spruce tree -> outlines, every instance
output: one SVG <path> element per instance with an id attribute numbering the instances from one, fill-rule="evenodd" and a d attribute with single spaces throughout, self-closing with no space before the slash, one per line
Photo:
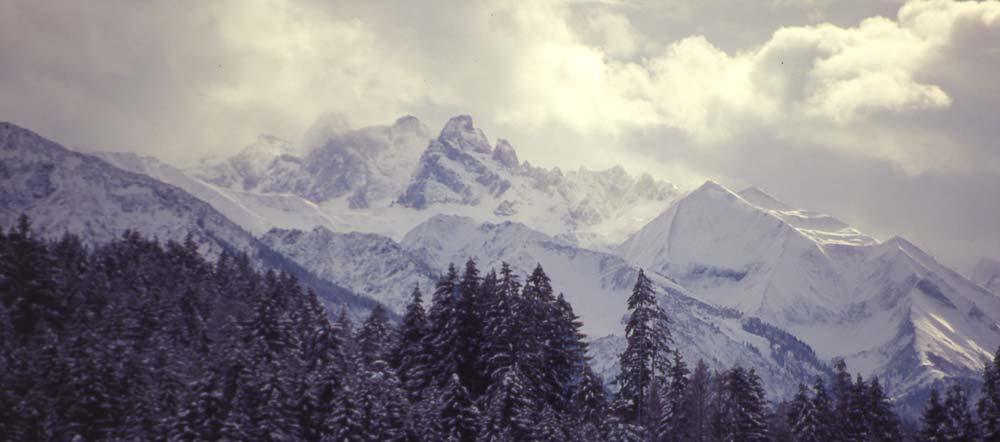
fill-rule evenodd
<path id="1" fill-rule="evenodd" d="M 870 381 L 868 391 L 868 396 L 866 401 L 870 416 L 868 433 L 869 441 L 874 442 L 900 442 L 902 438 L 899 419 L 894 412 L 888 399 L 883 392 L 877 376 Z"/>
<path id="2" fill-rule="evenodd" d="M 627 304 L 630 314 L 626 327 L 626 348 L 620 357 L 620 373 L 617 380 L 619 386 L 617 411 L 625 423 L 639 427 L 646 432 L 654 418 L 649 407 L 650 399 L 656 393 L 651 389 L 655 381 L 662 380 L 668 367 L 670 335 L 667 326 L 667 318 L 657 301 L 651 282 L 640 269 L 637 280 Z"/>
<path id="3" fill-rule="evenodd" d="M 533 395 L 528 392 L 525 384 L 526 380 L 519 366 L 515 364 L 498 375 L 498 380 L 490 385 L 484 399 L 484 410 L 480 427 L 480 437 L 482 441 L 527 440 L 534 433 L 536 425 L 534 418 L 539 405 Z"/>
<path id="4" fill-rule="evenodd" d="M 35 238 L 29 219 L 22 214 L 16 228 L 12 228 L 8 234 L 4 245 L 5 265 L 0 268 L 0 278 L 3 282 L 4 289 L 0 294 L 11 321 L 16 335 L 25 340 L 41 326 L 56 327 L 60 325 L 65 314 L 65 307 L 56 292 L 56 277 L 53 273 L 56 265 L 45 244 Z"/>
<path id="5" fill-rule="evenodd" d="M 686 442 L 690 440 L 691 436 L 689 409 L 686 402 L 689 398 L 689 371 L 686 364 L 678 352 L 674 352 L 674 358 L 668 370 L 668 383 L 664 383 L 663 404 L 659 418 L 657 436 L 657 440 L 668 442 Z"/>
<path id="6" fill-rule="evenodd" d="M 983 375 L 983 384 L 979 400 L 977 403 L 977 413 L 981 429 L 981 434 L 983 442 L 1000 442 L 1000 348 L 998 348 L 994 356 L 992 363 L 985 364 Z"/>
<path id="7" fill-rule="evenodd" d="M 482 364 L 481 370 L 493 384 L 497 382 L 503 374 L 502 370 L 506 370 L 515 364 L 522 366 L 533 366 L 534 362 L 526 347 L 531 343 L 522 337 L 528 321 L 524 316 L 525 309 L 520 298 L 521 285 L 509 265 L 505 261 L 501 266 L 501 271 L 495 292 L 485 298 L 489 303 L 484 308 L 484 329 L 480 359 Z"/>
<path id="8" fill-rule="evenodd" d="M 474 260 L 468 259 L 457 292 L 458 298 L 455 304 L 456 326 L 456 340 L 453 344 L 457 346 L 457 373 L 469 392 L 474 398 L 478 398 L 485 390 L 488 380 L 481 376 L 482 366 L 479 356 L 483 337 L 483 312 L 481 312 L 480 287 L 482 279 Z"/>
<path id="9" fill-rule="evenodd" d="M 368 317 L 359 329 L 357 335 L 358 350 L 362 361 L 368 368 L 379 362 L 387 364 L 391 357 L 391 351 L 394 340 L 394 331 L 390 323 L 386 310 L 380 305 L 376 305 Z"/>
<path id="10" fill-rule="evenodd" d="M 834 374 L 831 384 L 831 391 L 834 402 L 833 406 L 835 421 L 834 427 L 836 431 L 833 437 L 842 442 L 859 442 L 854 440 L 847 440 L 851 435 L 847 434 L 852 426 L 850 420 L 850 406 L 852 390 L 851 376 L 847 369 L 846 362 L 842 359 L 838 359 L 834 364 Z"/>
<path id="11" fill-rule="evenodd" d="M 849 391 L 849 399 L 846 420 L 842 422 L 843 427 L 842 432 L 844 442 L 865 442 L 868 438 L 869 409 L 865 400 L 867 395 L 868 388 L 861 375 L 858 374 L 854 383 Z"/>
<path id="12" fill-rule="evenodd" d="M 422 302 L 422 296 L 419 287 L 414 287 L 410 302 L 403 317 L 398 336 L 399 342 L 395 350 L 394 360 L 401 385 L 407 392 L 412 402 L 419 400 L 420 394 L 429 382 L 428 367 L 430 363 L 425 345 L 428 324 L 425 311 Z"/>
<path id="13" fill-rule="evenodd" d="M 974 421 L 968 402 L 967 396 L 963 387 L 957 384 L 949 388 L 946 394 L 944 405 L 948 417 L 947 438 L 948 442 L 974 442 L 978 440 L 978 429 Z"/>
<path id="14" fill-rule="evenodd" d="M 940 400 L 940 396 L 937 389 L 932 389 L 928 400 L 921 415 L 921 428 L 917 436 L 917 442 L 944 442 L 948 441 L 948 435 L 949 419 L 947 410 Z"/>
<path id="15" fill-rule="evenodd" d="M 570 348 L 562 348 L 564 342 L 574 339 L 568 335 L 572 333 L 572 324 L 565 324 L 562 331 L 557 324 L 560 318 L 550 280 L 539 263 L 526 280 L 522 292 L 520 311 L 521 332 L 519 338 L 525 343 L 522 347 L 526 349 L 525 353 L 529 361 L 523 362 L 528 382 L 541 394 L 544 401 L 554 404 L 564 399 L 564 385 L 561 381 L 561 372 L 568 372 L 573 369 L 564 366 L 568 363 L 565 357 Z M 568 334 L 560 337 L 560 331 Z"/>
<path id="16" fill-rule="evenodd" d="M 436 387 L 444 387 L 451 379 L 453 375 L 458 375 L 462 366 L 461 355 L 459 346 L 464 339 L 460 336 L 461 329 L 457 290 L 459 278 L 455 267 L 451 264 L 446 275 L 437 283 L 428 317 L 429 326 L 424 347 L 430 356 L 430 366 L 427 371 L 432 380 L 432 385 Z"/>
<path id="17" fill-rule="evenodd" d="M 837 425 L 837 419 L 832 407 L 832 401 L 827 393 L 824 381 L 821 376 L 817 376 L 814 382 L 813 389 L 812 407 L 816 416 L 816 435 L 822 440 L 832 441 L 839 436 Z"/>
<path id="18" fill-rule="evenodd" d="M 823 442 L 825 435 L 823 431 L 821 419 L 820 415 L 814 405 L 813 401 L 809 396 L 808 388 L 803 384 L 799 384 L 799 388 L 797 393 L 790 404 L 788 415 L 789 422 L 795 442 Z"/>
<path id="19" fill-rule="evenodd" d="M 712 380 L 707 365 L 700 358 L 691 376 L 688 385 L 688 393 L 685 403 L 686 409 L 685 414 L 689 420 L 690 442 L 708 442 L 711 433 L 710 428 L 710 420 L 712 396 Z"/>
<path id="20" fill-rule="evenodd" d="M 580 423 L 592 433 L 601 434 L 605 431 L 605 418 L 608 407 L 606 390 L 602 380 L 587 366 L 578 385 L 574 390 L 571 400 L 572 409 L 575 409 Z"/>
<path id="21" fill-rule="evenodd" d="M 580 381 L 587 363 L 586 355 L 588 347 L 585 336 L 581 331 L 583 325 L 570 304 L 560 292 L 555 301 L 554 310 L 555 316 L 552 320 L 552 338 L 549 344 L 551 349 L 549 361 L 554 373 L 554 380 L 559 391 L 555 405 L 561 405 L 567 402 L 572 396 L 573 390 Z"/>
<path id="22" fill-rule="evenodd" d="M 459 379 L 457 374 L 453 373 L 441 391 L 440 408 L 436 414 L 433 430 L 435 438 L 431 440 L 439 440 L 449 442 L 476 442 L 480 417 L 480 413 L 468 392 Z"/>

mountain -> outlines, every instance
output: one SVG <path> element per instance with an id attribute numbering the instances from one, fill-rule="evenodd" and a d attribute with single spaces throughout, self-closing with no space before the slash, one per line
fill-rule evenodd
<path id="1" fill-rule="evenodd" d="M 429 130 L 416 118 L 407 115 L 389 126 L 375 126 L 329 134 L 329 139 L 312 149 L 296 148 L 289 142 L 270 136 L 263 136 L 238 154 L 221 163 L 199 167 L 192 172 L 203 180 L 222 187 L 265 194 L 281 193 L 294 194 L 317 203 L 344 197 L 352 208 L 360 209 L 368 208 L 370 204 L 386 204 L 401 193 L 422 149 L 430 139 Z"/>
<path id="2" fill-rule="evenodd" d="M 970 279 L 974 282 L 989 290 L 996 295 L 1000 296 L 1000 262 L 987 258 L 979 260 Z"/>
<path id="3" fill-rule="evenodd" d="M 266 135 L 238 154 L 224 161 L 204 164 L 186 171 L 192 178 L 162 177 L 168 182 L 180 186 L 193 179 L 213 187 L 250 213 L 245 227 L 261 235 L 271 227 L 309 230 L 318 225 L 340 233 L 353 231 L 382 234 L 399 241 L 411 228 L 437 214 L 469 216 L 481 222 L 519 221 L 586 247 L 609 250 L 670 204 L 679 191 L 671 184 L 643 175 L 635 178 L 620 167 L 597 171 L 582 169 L 565 173 L 558 169 L 545 170 L 519 160 L 515 148 L 500 138 L 493 146 L 468 116 L 457 116 L 448 121 L 437 137 L 429 137 L 427 128 L 414 117 L 403 117 L 390 126 L 374 126 L 353 130 L 338 129 L 327 134 L 328 140 L 309 150 Z M 273 224 L 262 229 L 254 217 Z"/>
<path id="4" fill-rule="evenodd" d="M 31 218 L 35 231 L 46 237 L 59 237 L 66 233 L 76 234 L 88 244 L 103 243 L 119 239 L 126 230 L 133 230 L 158 240 L 184 242 L 189 236 L 206 256 L 214 257 L 226 250 L 232 252 L 246 252 L 254 262 L 264 267 L 285 270 L 297 276 L 330 304 L 347 306 L 358 315 L 374 306 L 374 301 L 360 297 L 341 287 L 316 277 L 298 265 L 268 248 L 248 232 L 207 203 L 177 187 L 157 181 L 149 176 L 120 169 L 97 157 L 71 151 L 28 130 L 6 122 L 0 123 L 0 226 L 12 226 L 23 213 Z M 161 169 L 158 173 L 168 174 L 170 169 Z"/>
<path id="5" fill-rule="evenodd" d="M 95 155 L 121 169 L 149 176 L 159 181 L 173 185 L 204 201 L 254 235 L 261 235 L 274 228 L 291 229 L 310 229 L 318 225 L 338 228 L 336 221 L 332 220 L 316 205 L 297 195 L 285 193 L 259 193 L 239 190 L 206 182 L 182 170 L 148 156 L 140 156 L 133 153 L 102 152 Z"/>
<path id="6" fill-rule="evenodd" d="M 617 354 L 623 350 L 624 317 L 627 313 L 625 304 L 637 277 L 638 268 L 611 254 L 582 249 L 564 240 L 550 236 L 515 222 L 479 223 L 468 217 L 437 215 L 415 228 L 405 236 L 401 245 L 440 273 L 452 262 L 460 264 L 471 258 L 476 260 L 481 269 L 498 268 L 502 262 L 508 262 L 517 274 L 526 275 L 538 264 L 543 266 L 555 290 L 564 294 L 582 320 L 585 333 L 595 338 L 591 353 L 596 368 L 607 379 L 612 379 L 616 372 Z M 670 317 L 674 343 L 688 361 L 704 360 L 714 367 L 727 367 L 738 363 L 758 369 L 770 394 L 789 398 L 798 382 L 809 382 L 815 375 L 826 373 L 827 367 L 817 359 L 811 348 L 789 334 L 758 319 L 731 309 L 717 307 L 691 297 L 684 288 L 659 275 L 653 275 L 652 279 L 661 303 Z"/>
<path id="7" fill-rule="evenodd" d="M 458 206 L 475 207 L 480 210 L 455 210 L 449 213 L 471 216 L 482 221 L 512 220 L 529 224 L 550 235 L 558 235 L 584 246 L 601 249 L 620 242 L 642 222 L 667 205 L 677 195 L 677 189 L 668 183 L 652 179 L 648 174 L 635 179 L 620 167 L 599 171 L 581 170 L 564 174 L 558 168 L 547 170 L 520 162 L 514 149 L 506 140 L 499 139 L 492 148 L 486 137 L 469 116 L 457 116 L 450 120 L 421 156 L 419 164 L 406 191 L 397 201 L 404 206 L 422 210 L 434 210 L 436 206 Z"/>
<path id="8" fill-rule="evenodd" d="M 265 244 L 324 279 L 334 281 L 356 293 L 379 301 L 397 313 L 402 314 L 415 286 L 419 286 L 425 294 L 431 293 L 440 273 L 434 270 L 423 261 L 388 237 L 375 234 L 355 233 L 334 233 L 321 226 L 310 231 L 273 229 L 260 238 Z"/>
<path id="9" fill-rule="evenodd" d="M 712 181 L 684 196 L 616 249 L 616 253 L 633 263 L 673 279 L 699 299 L 754 315 L 789 331 L 812 347 L 823 359 L 845 358 L 850 368 L 867 376 L 877 375 L 904 402 L 918 402 L 929 387 L 953 378 L 975 383 L 985 362 L 1000 343 L 1000 299 L 944 266 L 910 242 L 898 237 L 881 243 L 831 216 L 789 207 L 759 189 L 750 188 L 737 194 Z"/>

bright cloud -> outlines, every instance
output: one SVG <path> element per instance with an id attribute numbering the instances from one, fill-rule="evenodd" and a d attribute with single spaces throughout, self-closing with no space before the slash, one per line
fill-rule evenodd
<path id="1" fill-rule="evenodd" d="M 75 147 L 138 151 L 175 161 L 235 152 L 264 131 L 289 138 L 318 137 L 348 125 L 385 123 L 409 112 L 436 128 L 455 113 L 471 113 L 490 136 L 510 138 L 522 157 L 543 165 L 604 167 L 619 163 L 685 184 L 703 177 L 772 187 L 773 193 L 826 201 L 815 208 L 850 214 L 871 230 L 909 234 L 932 244 L 982 243 L 980 253 L 1000 254 L 1000 232 L 975 224 L 952 231 L 942 213 L 974 213 L 978 204 L 957 207 L 955 195 L 929 192 L 945 210 L 908 193 L 917 186 L 963 189 L 974 183 L 985 189 L 1000 185 L 1000 126 L 995 123 L 1000 97 L 1000 2 L 935 0 L 776 0 L 769 2 L 670 0 L 665 2 L 545 0 L 531 1 L 328 2 L 319 0 L 265 0 L 201 2 L 178 7 L 174 3 L 109 1 L 81 3 L 0 1 L 0 119 L 16 122 Z M 795 174 L 835 181 L 849 175 L 868 190 L 831 190 Z M 879 188 L 893 187 L 903 207 L 875 199 Z M 900 212 L 928 222 L 906 233 Z"/>

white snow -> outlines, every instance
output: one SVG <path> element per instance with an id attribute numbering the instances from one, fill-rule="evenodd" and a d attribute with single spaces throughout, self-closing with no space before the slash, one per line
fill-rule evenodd
<path id="1" fill-rule="evenodd" d="M 813 347 L 822 358 L 845 357 L 850 368 L 867 376 L 880 375 L 898 395 L 911 392 L 943 377 L 973 378 L 1000 343 L 1000 299 L 942 265 L 908 241 L 897 237 L 882 243 L 827 215 L 792 208 L 759 189 L 751 188 L 736 194 L 716 183 L 709 182 L 684 197 L 615 250 L 631 262 L 671 277 L 699 298 L 756 315 L 786 329 Z"/>

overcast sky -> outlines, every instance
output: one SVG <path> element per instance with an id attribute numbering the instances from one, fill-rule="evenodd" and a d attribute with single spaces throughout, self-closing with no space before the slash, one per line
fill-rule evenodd
<path id="1" fill-rule="evenodd" d="M 210 154 L 230 155 L 264 132 L 299 141 L 312 127 L 332 121 L 353 126 L 388 123 L 407 113 L 418 117 L 436 132 L 452 114 L 470 114 L 490 138 L 508 138 L 522 157 L 537 165 L 596 168 L 619 164 L 689 187 L 709 177 L 735 189 L 754 184 L 793 205 L 829 212 L 884 240 L 898 233 L 964 272 L 981 256 L 1000 257 L 1000 2 L 856 0 L 475 1 L 165 1 L 157 2 L 0 0 L 0 118 L 29 128 L 69 146 L 85 150 L 128 150 L 179 163 Z"/>

